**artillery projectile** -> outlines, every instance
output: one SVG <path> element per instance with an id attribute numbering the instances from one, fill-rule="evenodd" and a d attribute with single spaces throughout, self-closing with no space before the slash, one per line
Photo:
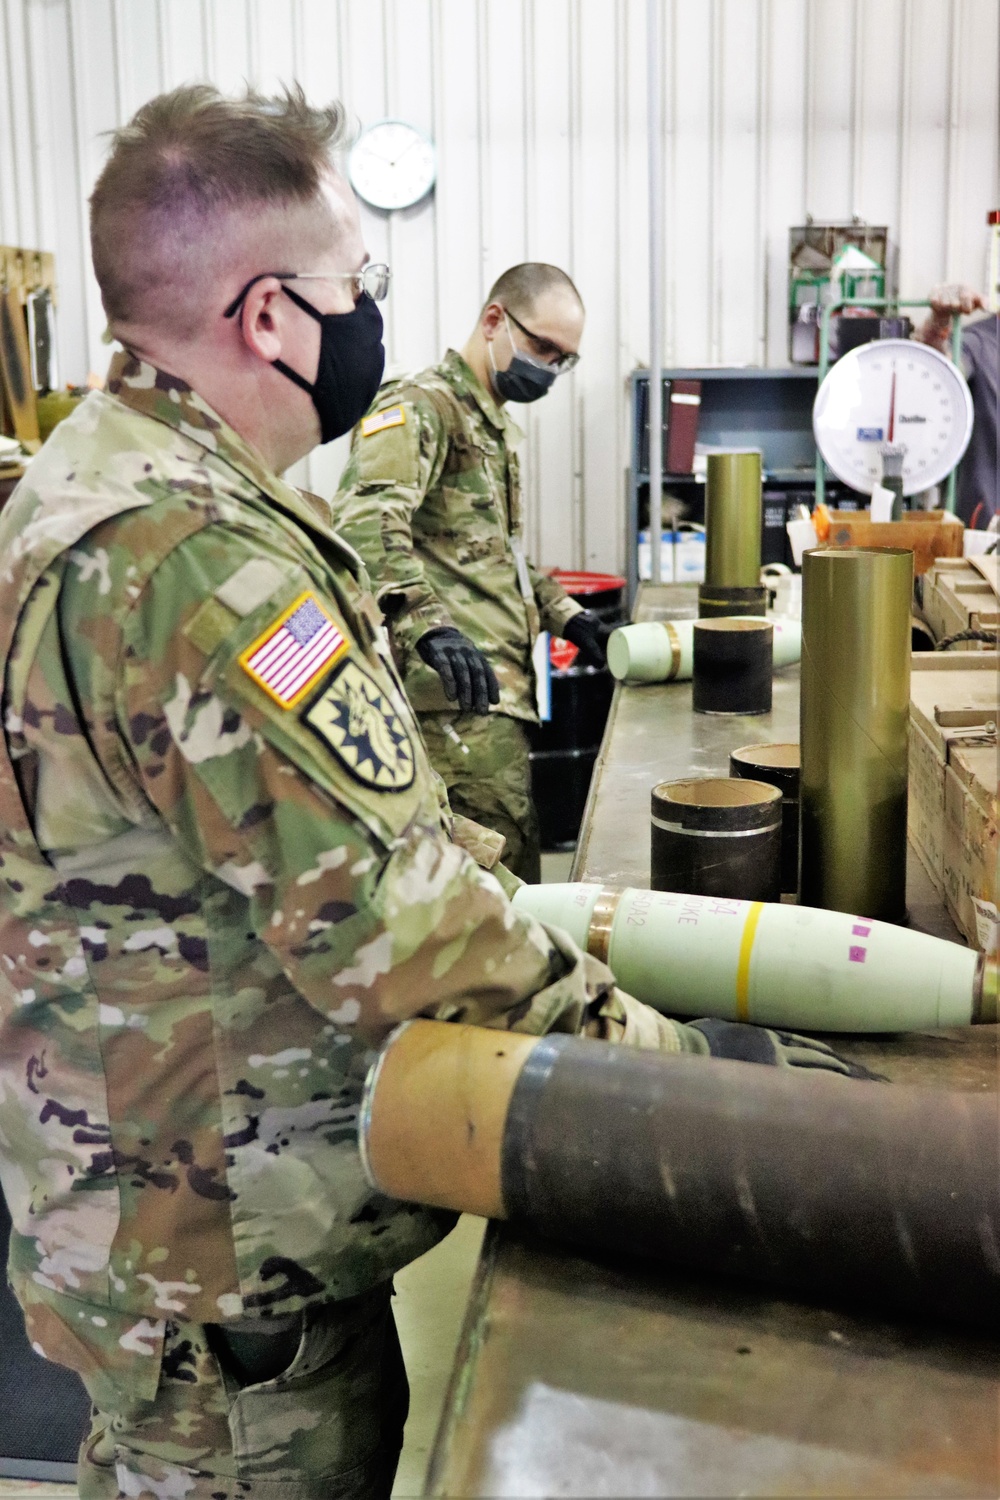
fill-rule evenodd
<path id="1" fill-rule="evenodd" d="M 610 635 L 607 652 L 609 668 L 616 679 L 631 684 L 689 680 L 692 676 L 694 619 L 644 622 L 619 627 Z M 767 615 L 767 619 L 773 626 L 773 665 L 776 670 L 800 660 L 802 631 L 800 620 L 789 617 Z"/>
<path id="2" fill-rule="evenodd" d="M 998 1020 L 995 961 L 957 944 L 889 924 L 829 910 L 637 889 L 614 890 L 595 884 L 566 883 L 521 887 L 513 898 L 515 907 L 568 932 L 578 945 L 609 964 L 621 988 L 663 1013 L 681 1016 L 706 1016 L 809 1031 L 876 1033 L 954 1027 Z"/>

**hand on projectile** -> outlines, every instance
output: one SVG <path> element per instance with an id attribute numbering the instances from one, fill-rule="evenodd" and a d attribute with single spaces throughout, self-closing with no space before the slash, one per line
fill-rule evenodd
<path id="1" fill-rule="evenodd" d="M 563 628 L 563 638 L 577 646 L 584 664 L 600 668 L 606 666 L 607 652 L 607 643 L 614 627 L 604 623 L 593 611 L 583 610 L 570 618 Z"/>
<path id="2" fill-rule="evenodd" d="M 884 1075 L 874 1073 L 860 1064 L 850 1062 L 840 1056 L 824 1043 L 794 1033 L 713 1018 L 704 1018 L 688 1024 L 692 1029 L 700 1032 L 707 1040 L 710 1056 L 793 1068 L 816 1069 L 858 1079 L 887 1081 Z"/>
<path id="3" fill-rule="evenodd" d="M 478 648 L 455 627 L 436 627 L 423 635 L 416 643 L 416 650 L 421 657 L 441 678 L 445 694 L 449 700 L 458 700 L 460 711 L 488 715 L 490 705 L 499 703 L 499 685 L 493 669 Z"/>

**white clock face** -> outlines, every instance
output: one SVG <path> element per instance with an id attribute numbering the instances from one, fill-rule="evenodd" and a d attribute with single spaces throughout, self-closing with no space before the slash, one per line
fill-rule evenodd
<path id="1" fill-rule="evenodd" d="M 870 494 L 882 473 L 880 448 L 884 442 L 903 447 L 903 491 L 908 497 L 942 481 L 952 470 L 965 452 L 972 429 L 972 402 L 968 386 L 961 371 L 935 349 L 914 340 L 888 339 L 856 347 L 834 364 L 823 381 L 813 407 L 813 430 L 821 455 L 836 475 L 855 490 Z"/>
<path id="2" fill-rule="evenodd" d="M 348 160 L 348 175 L 354 189 L 364 201 L 374 207 L 387 210 L 404 208 L 417 202 L 429 192 L 435 180 L 435 157 L 433 144 L 412 126 L 398 120 L 383 120 L 364 130 L 350 152 Z"/>

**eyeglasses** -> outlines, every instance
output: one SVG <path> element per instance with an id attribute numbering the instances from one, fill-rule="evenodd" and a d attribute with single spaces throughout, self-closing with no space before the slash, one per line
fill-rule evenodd
<path id="1" fill-rule="evenodd" d="M 539 358 L 544 359 L 549 368 L 559 374 L 568 372 L 577 366 L 580 358 L 580 353 L 565 351 L 552 341 L 536 334 L 522 324 L 509 309 L 504 308 L 505 315 L 528 339 L 536 350 Z"/>
<path id="2" fill-rule="evenodd" d="M 378 303 L 386 298 L 391 278 L 391 268 L 385 263 L 368 263 L 359 272 L 345 273 L 288 273 L 270 272 L 260 273 L 249 281 L 224 311 L 225 318 L 232 318 L 241 307 L 251 287 L 260 280 L 272 277 L 281 281 L 300 280 L 322 280 L 327 281 L 344 280 L 352 282 L 356 299 L 365 294 Z"/>

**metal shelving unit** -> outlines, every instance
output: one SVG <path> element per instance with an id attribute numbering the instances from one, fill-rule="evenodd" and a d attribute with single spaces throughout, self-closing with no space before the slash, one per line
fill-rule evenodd
<path id="1" fill-rule="evenodd" d="M 663 369 L 662 380 L 693 379 L 701 381 L 698 443 L 719 447 L 759 447 L 763 453 L 765 515 L 769 500 L 773 508 L 800 494 L 811 506 L 815 481 L 816 451 L 812 430 L 812 409 L 817 387 L 816 367 L 770 368 L 735 366 Z M 640 369 L 630 376 L 631 446 L 627 499 L 627 541 L 626 564 L 630 605 L 638 586 L 638 533 L 648 518 L 648 429 L 649 371 Z M 698 476 L 664 474 L 664 487 L 685 503 L 685 519 L 700 520 L 704 518 L 704 483 Z"/>

